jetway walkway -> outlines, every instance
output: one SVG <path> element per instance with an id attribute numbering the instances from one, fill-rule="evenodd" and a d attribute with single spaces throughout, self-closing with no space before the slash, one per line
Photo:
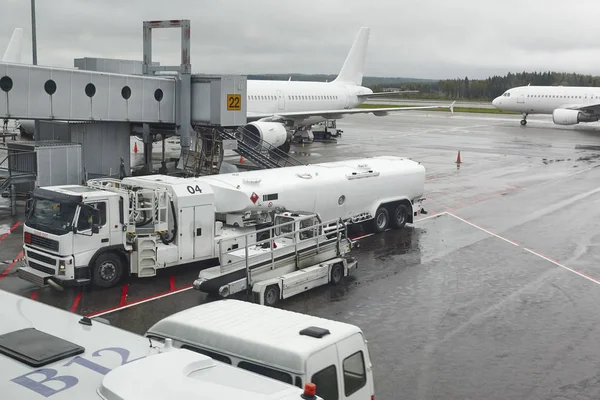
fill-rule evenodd
<path id="1" fill-rule="evenodd" d="M 176 90 L 177 82 L 174 77 L 140 76 L 29 65 L 0 62 L 0 119 L 6 118 L 28 120 L 104 121 L 176 124 Z"/>

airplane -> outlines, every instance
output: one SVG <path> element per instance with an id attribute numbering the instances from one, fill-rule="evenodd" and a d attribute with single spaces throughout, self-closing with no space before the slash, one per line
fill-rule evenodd
<path id="1" fill-rule="evenodd" d="M 447 106 L 434 105 L 426 106 L 360 109 L 356 107 L 368 99 L 405 93 L 413 93 L 419 91 L 402 91 L 374 93 L 370 88 L 362 86 L 363 73 L 370 31 L 369 27 L 361 27 L 356 38 L 336 79 L 330 82 L 255 80 L 247 80 L 247 124 L 241 129 L 249 138 L 254 143 L 258 143 L 262 140 L 289 153 L 292 138 L 296 131 L 308 130 L 314 124 L 328 120 L 340 119 L 347 115 L 372 113 L 377 116 L 384 116 L 392 112 L 416 110 L 449 108 L 452 113 L 454 104 Z M 14 35 L 9 45 L 11 59 L 3 60 L 9 62 L 20 62 L 21 40 Z M 21 133 L 33 136 L 34 128 L 34 120 L 22 120 L 20 124 Z"/>
<path id="2" fill-rule="evenodd" d="M 392 112 L 416 110 L 449 108 L 452 113 L 454 104 L 447 106 L 426 106 L 386 108 L 354 108 L 369 99 L 404 93 L 414 93 L 419 91 L 374 92 L 369 88 L 362 86 L 363 73 L 367 52 L 370 28 L 361 27 L 340 71 L 336 78 L 331 82 L 258 80 L 247 80 L 247 123 L 242 130 L 255 138 L 253 140 L 263 140 L 267 142 L 281 144 L 280 149 L 288 152 L 293 132 L 308 129 L 313 125 L 327 120 L 340 119 L 347 115 L 372 113 L 377 116 L 384 116 Z"/>
<path id="3" fill-rule="evenodd" d="M 594 122 L 600 120 L 600 87 L 536 86 L 528 85 L 509 89 L 492 101 L 492 105 L 498 109 L 505 111 L 513 111 L 522 113 L 523 118 L 520 122 L 524 127 L 527 123 L 527 115 L 540 114 L 552 115 L 554 124 L 561 125 L 573 125 L 583 122 Z"/>

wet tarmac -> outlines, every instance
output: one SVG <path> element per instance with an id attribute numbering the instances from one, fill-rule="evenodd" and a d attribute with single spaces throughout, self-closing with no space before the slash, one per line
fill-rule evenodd
<path id="1" fill-rule="evenodd" d="M 600 299 L 600 225 L 595 222 L 600 215 L 600 126 L 556 127 L 548 117 L 529 117 L 528 127 L 519 126 L 519 116 L 508 116 L 407 112 L 385 117 L 355 116 L 337 122 L 344 132 L 337 144 L 319 143 L 292 146 L 292 156 L 307 162 L 320 162 L 384 154 L 403 155 L 422 162 L 427 169 L 425 204 L 429 214 L 407 229 L 363 237 L 354 253 L 360 263 L 357 272 L 338 287 L 321 287 L 279 303 L 282 308 L 349 322 L 360 326 L 368 337 L 378 399 L 579 399 L 600 397 L 600 373 L 596 369 L 600 355 L 600 317 L 593 312 Z M 77 289 L 58 292 L 50 288 L 38 289 L 16 277 L 14 261 L 21 250 L 21 224 L 5 217 L 0 225 L 0 288 L 85 315 L 101 315 L 114 325 L 141 334 L 154 322 L 175 312 L 211 300 L 189 288 L 198 270 L 171 270 L 153 279 L 135 280 L 110 290 Z M 461 164 L 455 163 L 460 150 Z M 8 216 L 8 207 L 0 210 Z"/>

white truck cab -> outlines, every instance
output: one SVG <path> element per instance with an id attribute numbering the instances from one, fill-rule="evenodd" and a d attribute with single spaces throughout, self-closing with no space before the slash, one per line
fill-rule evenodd
<path id="1" fill-rule="evenodd" d="M 70 400 L 77 399 L 94 400 L 170 400 L 174 399 L 199 400 L 295 400 L 318 399 L 314 394 L 314 384 L 308 383 L 304 389 L 216 361 L 208 356 L 184 349 L 174 348 L 168 340 L 162 344 L 102 322 L 84 317 L 26 298 L 0 290 L 0 376 L 0 398 L 8 400 Z"/>
<path id="2" fill-rule="evenodd" d="M 154 324 L 146 333 L 147 337 L 159 340 L 171 339 L 175 347 L 196 351 L 228 364 L 264 375 L 301 388 L 308 382 L 316 383 L 316 394 L 326 400 L 339 400 L 372 399 L 374 395 L 374 386 L 371 361 L 363 332 L 356 326 L 349 324 L 237 300 L 225 299 L 190 308 L 167 317 Z"/>

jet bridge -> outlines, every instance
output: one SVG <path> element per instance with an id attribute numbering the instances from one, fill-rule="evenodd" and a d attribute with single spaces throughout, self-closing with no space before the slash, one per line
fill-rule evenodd
<path id="1" fill-rule="evenodd" d="M 0 118 L 75 121 L 102 121 L 176 124 L 176 79 L 172 77 L 140 76 L 107 73 L 2 62 L 0 66 Z"/>

